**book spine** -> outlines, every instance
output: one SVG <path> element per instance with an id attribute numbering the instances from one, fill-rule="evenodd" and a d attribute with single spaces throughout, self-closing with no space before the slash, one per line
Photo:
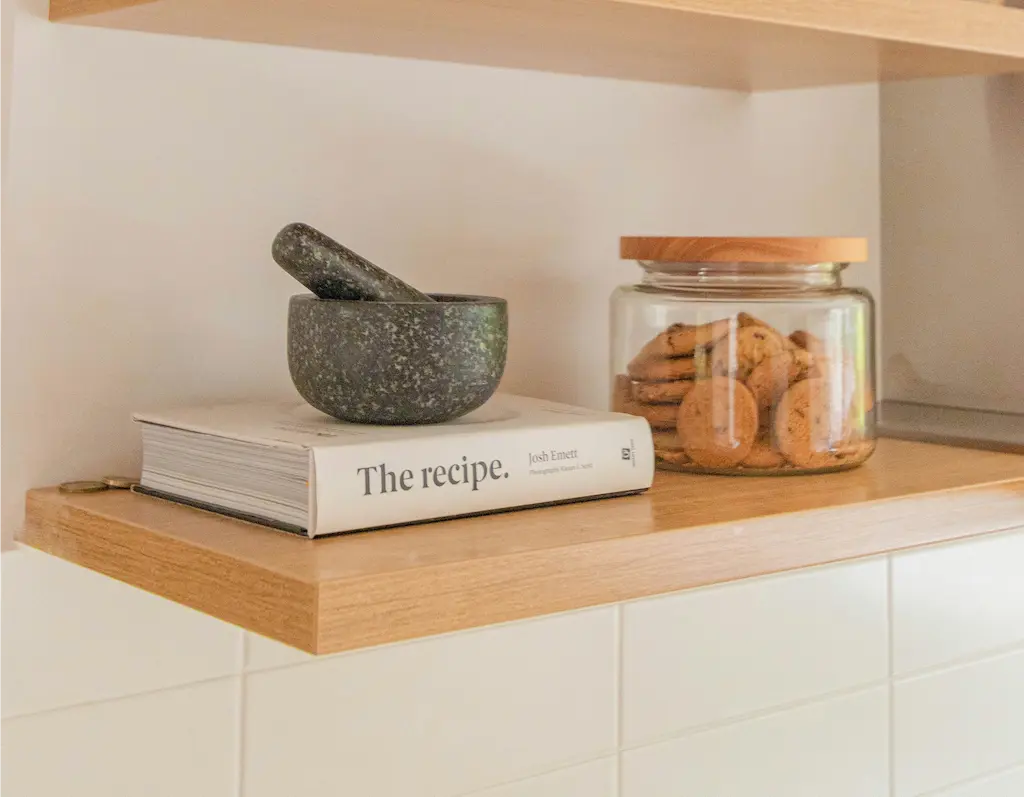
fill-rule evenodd
<path id="1" fill-rule="evenodd" d="M 654 478 L 654 453 L 650 429 L 645 419 L 625 415 L 588 424 L 579 424 L 411 440 L 377 441 L 361 446 L 313 448 L 313 497 L 310 522 L 312 536 L 572 500 L 648 489 Z"/>

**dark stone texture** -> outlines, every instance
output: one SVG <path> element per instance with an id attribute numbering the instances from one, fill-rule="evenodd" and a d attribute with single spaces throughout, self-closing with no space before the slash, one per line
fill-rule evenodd
<path id="1" fill-rule="evenodd" d="M 313 293 L 324 299 L 361 300 L 432 303 L 431 298 L 310 226 L 300 223 L 286 225 L 276 236 L 272 244 L 272 258 L 286 271 Z"/>
<path id="2" fill-rule="evenodd" d="M 373 302 L 326 300 L 306 294 L 290 298 L 288 326 L 288 360 L 292 380 L 301 396 L 312 406 L 329 415 L 345 421 L 368 424 L 403 425 L 438 423 L 458 417 L 481 406 L 496 390 L 504 370 L 507 351 L 507 302 L 501 298 L 432 294 L 432 303 Z"/>

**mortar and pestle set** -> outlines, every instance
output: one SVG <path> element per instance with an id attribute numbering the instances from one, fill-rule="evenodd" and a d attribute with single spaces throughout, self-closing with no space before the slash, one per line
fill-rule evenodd
<path id="1" fill-rule="evenodd" d="M 499 298 L 450 294 L 424 294 L 308 225 L 297 223 L 283 227 L 272 243 L 274 261 L 312 292 L 290 298 L 288 313 L 287 354 L 291 379 L 302 398 L 316 409 L 340 420 L 363 424 L 396 425 L 432 424 L 452 420 L 481 406 L 494 394 L 504 371 L 507 351 L 507 301 Z"/>

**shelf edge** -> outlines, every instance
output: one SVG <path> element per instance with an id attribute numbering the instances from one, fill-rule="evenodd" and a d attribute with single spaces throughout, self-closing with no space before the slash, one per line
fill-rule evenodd
<path id="1" fill-rule="evenodd" d="M 43 490 L 27 492 L 25 524 L 16 539 L 20 543 L 255 632 L 310 652 L 315 651 L 316 587 L 226 555 L 162 536 L 118 519 L 107 519 L 74 506 L 48 501 Z"/>

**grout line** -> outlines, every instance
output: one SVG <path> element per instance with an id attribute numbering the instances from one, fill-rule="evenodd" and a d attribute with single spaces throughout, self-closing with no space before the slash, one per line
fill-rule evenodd
<path id="1" fill-rule="evenodd" d="M 623 641 L 622 637 L 623 621 L 623 609 L 622 605 L 617 605 L 614 610 L 613 643 L 613 677 L 614 689 L 613 712 L 613 740 L 614 748 L 617 752 L 622 747 L 623 687 L 622 677 L 623 665 Z"/>
<path id="2" fill-rule="evenodd" d="M 890 797 L 896 797 L 896 784 L 895 697 L 894 662 L 895 658 L 894 645 L 894 621 L 893 558 L 890 554 L 886 559 L 886 601 L 887 623 L 887 674 L 888 694 L 887 701 L 888 743 L 887 747 L 888 757 L 889 793 Z"/>
<path id="3" fill-rule="evenodd" d="M 743 723 L 762 719 L 788 711 L 845 698 L 868 692 L 889 685 L 889 679 L 885 678 L 862 683 L 842 689 L 776 705 L 750 712 L 729 717 L 667 734 L 630 745 L 625 745 L 620 749 L 624 752 L 667 743 L 704 733 Z"/>
<path id="4" fill-rule="evenodd" d="M 461 635 L 472 635 L 496 631 L 506 628 L 558 619 L 589 612 L 595 612 L 613 609 L 620 604 L 616 602 L 606 602 L 562 611 L 519 618 L 483 625 L 464 628 L 378 643 L 329 653 L 316 654 L 305 651 L 283 642 L 267 637 L 270 641 L 297 651 L 309 658 L 287 663 L 252 667 L 247 662 L 244 671 L 250 674 L 256 674 L 312 665 L 343 656 L 356 656 L 370 654 L 379 651 L 402 646 L 425 644 Z"/>
<path id="5" fill-rule="evenodd" d="M 237 797 L 244 797 L 245 791 L 245 762 L 246 740 L 247 694 L 247 676 L 245 668 L 248 659 L 249 637 L 248 632 L 243 632 L 240 647 L 242 668 L 238 676 L 237 701 L 238 699 L 237 714 L 238 720 L 236 738 L 236 771 Z"/>
<path id="6" fill-rule="evenodd" d="M 981 783 L 985 781 L 1015 771 L 1013 770 L 1024 769 L 1024 758 L 1016 762 L 1009 765 L 961 780 L 946 784 L 936 789 L 920 793 L 915 797 L 939 797 L 950 790 L 977 783 Z"/>
<path id="7" fill-rule="evenodd" d="M 556 765 L 552 766 L 507 780 L 481 787 L 475 788 L 471 791 L 459 793 L 453 797 L 477 797 L 491 790 L 522 783 L 532 780 L 590 764 L 604 761 L 610 759 L 614 759 L 614 753 L 607 753 L 596 756 L 581 757 L 568 760 Z"/>
<path id="8" fill-rule="evenodd" d="M 228 680 L 237 677 L 238 673 L 232 674 L 228 673 L 166 686 L 113 696 L 92 699 L 31 711 L 13 713 L 2 717 L 3 722 L 12 721 L 20 719 L 93 706 L 100 704 L 111 703 L 159 694 L 165 692 L 181 690 L 189 688 Z"/>
<path id="9" fill-rule="evenodd" d="M 893 676 L 894 681 L 901 682 L 911 681 L 919 678 L 940 674 L 1011 655 L 1024 652 L 1024 641 L 1019 640 L 1015 642 L 958 657 L 938 664 L 910 671 Z"/>
<path id="10" fill-rule="evenodd" d="M 623 677 L 624 649 L 623 633 L 624 617 L 624 607 L 621 603 L 616 605 L 614 617 L 614 684 L 615 688 L 614 697 L 614 742 L 615 754 L 613 762 L 614 776 L 614 795 L 617 797 L 622 794 L 623 784 L 622 750 L 623 738 L 623 718 L 624 700 Z"/>

